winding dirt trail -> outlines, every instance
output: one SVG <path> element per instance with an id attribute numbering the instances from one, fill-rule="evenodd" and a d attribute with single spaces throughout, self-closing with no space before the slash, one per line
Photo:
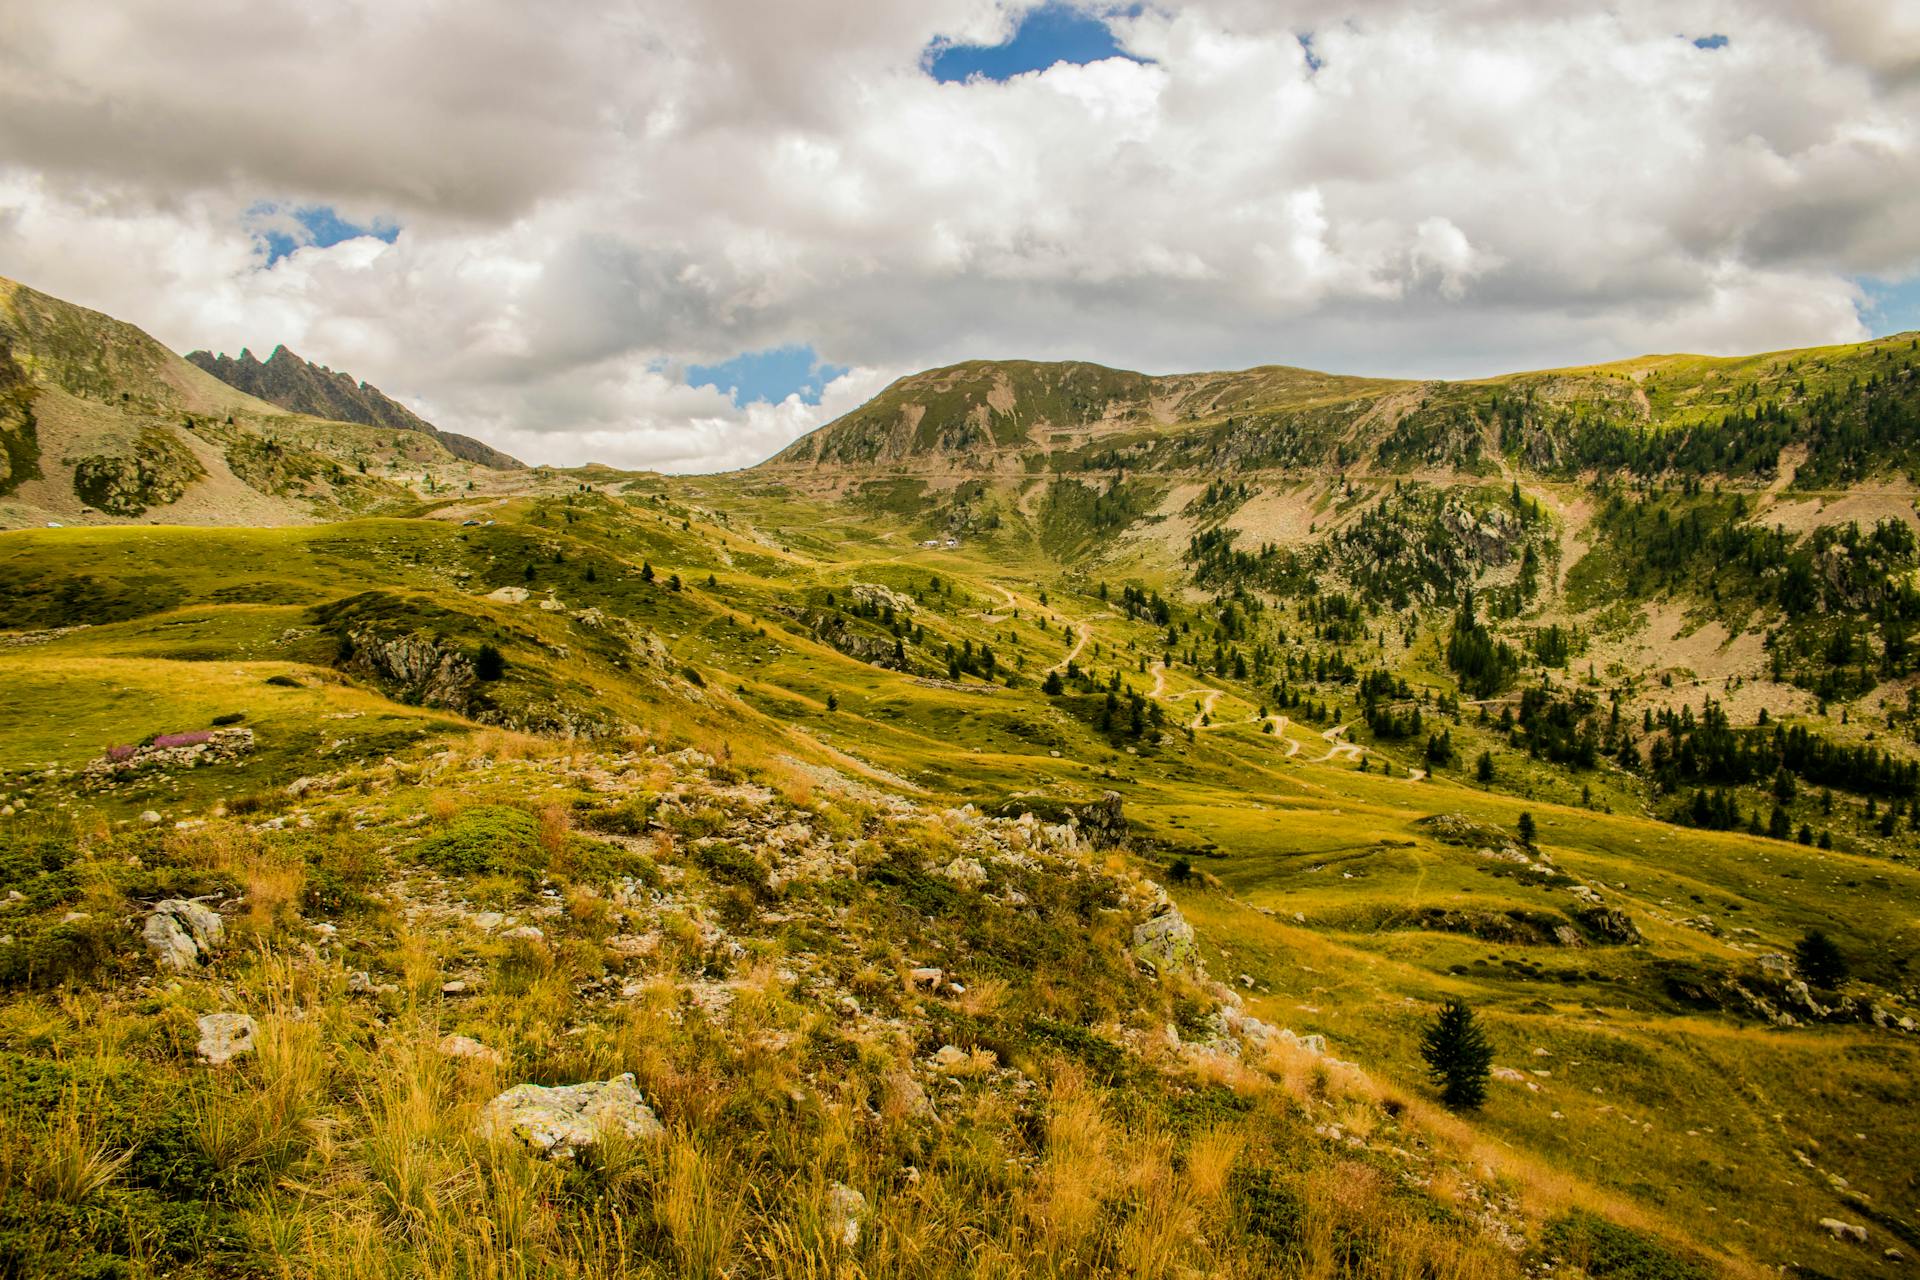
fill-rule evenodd
<path id="1" fill-rule="evenodd" d="M 1201 691 L 1204 695 L 1201 702 L 1196 708 L 1195 716 L 1188 727 L 1196 730 L 1213 726 L 1207 723 L 1215 705 L 1224 691 L 1212 689 Z"/>
<path id="2" fill-rule="evenodd" d="M 1075 630 L 1075 641 L 1073 646 L 1067 654 L 1058 662 L 1048 669 L 1048 673 L 1064 671 L 1079 655 L 1087 642 L 1090 630 L 1086 624 L 1082 623 Z"/>
<path id="3" fill-rule="evenodd" d="M 1345 724 L 1340 724 L 1322 732 L 1320 736 L 1328 743 L 1328 750 L 1326 754 L 1315 759 L 1312 763 L 1322 763 L 1331 761 L 1337 757 L 1347 760 L 1356 761 L 1364 759 L 1365 749 L 1358 745 L 1344 740 L 1343 736 L 1349 727 Z"/>

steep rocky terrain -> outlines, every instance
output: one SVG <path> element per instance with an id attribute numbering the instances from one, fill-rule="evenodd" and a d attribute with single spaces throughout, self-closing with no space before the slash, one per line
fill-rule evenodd
<path id="1" fill-rule="evenodd" d="M 287 410 L 317 418 L 429 434 L 456 457 L 495 469 L 519 469 L 523 463 L 467 435 L 441 431 L 367 383 L 304 360 L 281 344 L 261 363 L 247 348 L 236 358 L 199 349 L 186 355 L 186 360 L 231 386 Z"/>

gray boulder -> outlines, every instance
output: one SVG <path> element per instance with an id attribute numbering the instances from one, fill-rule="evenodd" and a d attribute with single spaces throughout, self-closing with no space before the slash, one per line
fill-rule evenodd
<path id="1" fill-rule="evenodd" d="M 484 1137 L 517 1137 L 537 1155 L 556 1160 L 570 1160 L 580 1150 L 591 1146 L 607 1133 L 620 1134 L 632 1139 L 650 1139 L 663 1134 L 663 1128 L 636 1087 L 633 1074 L 625 1073 L 609 1080 L 554 1087 L 520 1084 L 495 1097 L 482 1111 L 477 1129 Z"/>
<path id="2" fill-rule="evenodd" d="M 176 899 L 158 902 L 143 929 L 143 937 L 158 966 L 178 972 L 183 972 L 209 961 L 224 939 L 224 924 L 217 914 L 199 903 Z"/>
<path id="3" fill-rule="evenodd" d="M 223 1065 L 254 1050 L 257 1025 L 251 1016 L 239 1013 L 215 1013 L 202 1016 L 197 1020 L 199 1039 L 196 1050 L 198 1057 L 210 1065 Z"/>
<path id="4" fill-rule="evenodd" d="M 1122 797 L 1116 791 L 1107 791 L 1100 800 L 1079 807 L 1074 813 L 1089 845 L 1096 849 L 1104 849 L 1122 845 L 1127 840 L 1129 828 L 1123 809 Z"/>

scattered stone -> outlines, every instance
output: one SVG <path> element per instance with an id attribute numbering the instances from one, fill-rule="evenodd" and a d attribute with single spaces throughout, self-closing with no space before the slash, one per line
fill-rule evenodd
<path id="1" fill-rule="evenodd" d="M 201 1016 L 197 1021 L 199 1036 L 196 1052 L 200 1059 L 210 1065 L 223 1065 L 238 1057 L 253 1051 L 257 1026 L 252 1016 L 236 1013 L 215 1013 Z"/>
<path id="2" fill-rule="evenodd" d="M 437 1045 L 438 1051 L 445 1056 L 454 1058 L 479 1060 L 494 1065 L 504 1064 L 504 1057 L 500 1052 L 470 1037 L 450 1033 L 442 1038 Z"/>
<path id="3" fill-rule="evenodd" d="M 577 1151 L 591 1146 L 607 1133 L 617 1133 L 633 1139 L 650 1139 L 660 1136 L 664 1130 L 635 1085 L 635 1077 L 629 1072 L 605 1081 L 553 1087 L 519 1084 L 492 1099 L 481 1113 L 477 1130 L 485 1137 L 513 1136 L 526 1144 L 535 1154 L 555 1160 L 571 1160 Z"/>
<path id="4" fill-rule="evenodd" d="M 1819 1226 L 1837 1240 L 1850 1241 L 1861 1244 L 1866 1244 L 1868 1237 L 1867 1227 L 1830 1217 L 1820 1219 Z"/>
<path id="5" fill-rule="evenodd" d="M 916 986 L 925 986 L 936 989 L 941 983 L 944 977 L 944 971 L 937 967 L 917 967 L 910 970 L 908 976 L 911 983 Z"/>
<path id="6" fill-rule="evenodd" d="M 836 1180 L 828 1189 L 825 1208 L 829 1235 L 848 1249 L 857 1247 L 868 1208 L 866 1198 L 858 1191 Z"/>
<path id="7" fill-rule="evenodd" d="M 139 816 L 139 820 L 146 825 L 156 825 L 160 823 L 162 819 L 158 812 L 151 810 L 145 810 Z"/>
<path id="8" fill-rule="evenodd" d="M 948 879 L 969 888 L 978 888 L 986 882 L 987 876 L 985 869 L 977 859 L 965 857 L 957 857 L 940 869 L 938 873 Z"/>

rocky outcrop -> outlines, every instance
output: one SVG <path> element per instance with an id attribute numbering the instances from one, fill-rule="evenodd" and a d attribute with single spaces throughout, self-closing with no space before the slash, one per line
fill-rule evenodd
<path id="1" fill-rule="evenodd" d="M 81 458 L 76 464 L 72 482 L 77 496 L 90 505 L 112 515 L 137 516 L 152 507 L 168 505 L 182 498 L 188 486 L 206 474 L 193 454 L 166 430 L 155 428 L 144 431 L 126 455 L 97 454 Z"/>
<path id="2" fill-rule="evenodd" d="M 143 929 L 143 938 L 158 967 L 176 972 L 185 972 L 206 963 L 223 943 L 225 926 L 217 914 L 201 904 L 187 900 L 173 899 L 157 903 Z"/>
<path id="3" fill-rule="evenodd" d="M 513 1137 L 523 1142 L 535 1155 L 564 1162 L 610 1133 L 637 1140 L 657 1138 L 664 1130 L 635 1085 L 635 1077 L 629 1072 L 608 1080 L 552 1087 L 521 1083 L 494 1098 L 482 1111 L 478 1128 L 483 1137 Z"/>
<path id="4" fill-rule="evenodd" d="M 342 665 L 348 672 L 370 679 L 397 701 L 467 714 L 473 709 L 477 675 L 471 658 L 439 637 L 419 632 L 384 637 L 369 630 L 356 630 L 348 633 L 348 654 Z"/>

